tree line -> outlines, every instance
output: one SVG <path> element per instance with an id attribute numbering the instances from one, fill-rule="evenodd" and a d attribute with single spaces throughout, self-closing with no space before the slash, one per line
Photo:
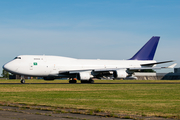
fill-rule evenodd
<path id="1" fill-rule="evenodd" d="M 1 76 L 4 78 L 9 78 L 9 75 L 12 75 L 10 73 L 3 69 Z"/>

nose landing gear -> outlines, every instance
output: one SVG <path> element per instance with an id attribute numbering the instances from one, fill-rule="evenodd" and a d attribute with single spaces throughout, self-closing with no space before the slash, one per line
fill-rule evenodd
<path id="1" fill-rule="evenodd" d="M 23 84 L 25 84 L 24 76 L 21 76 L 21 81 L 19 81 Z"/>
<path id="2" fill-rule="evenodd" d="M 25 80 L 23 79 L 22 78 L 20 82 L 23 84 L 25 83 Z"/>

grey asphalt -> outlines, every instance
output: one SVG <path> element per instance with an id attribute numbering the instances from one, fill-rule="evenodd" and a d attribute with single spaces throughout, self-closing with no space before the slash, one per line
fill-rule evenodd
<path id="1" fill-rule="evenodd" d="M 119 83 L 107 83 L 103 82 L 105 83 L 94 83 L 91 85 L 96 84 L 180 84 L 180 82 L 133 82 L 121 83 L 117 82 Z M 73 85 L 80 84 L 91 84 L 89 83 L 24 83 L 27 84 L 75 84 Z M 0 84 L 22 84 L 20 83 L 1 83 L 0 81 Z"/>

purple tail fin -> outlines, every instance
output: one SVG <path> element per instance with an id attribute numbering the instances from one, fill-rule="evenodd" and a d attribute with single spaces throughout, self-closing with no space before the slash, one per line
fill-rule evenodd
<path id="1" fill-rule="evenodd" d="M 156 50 L 160 37 L 156 36 L 153 36 L 139 51 L 130 59 L 128 60 L 153 60 Z"/>

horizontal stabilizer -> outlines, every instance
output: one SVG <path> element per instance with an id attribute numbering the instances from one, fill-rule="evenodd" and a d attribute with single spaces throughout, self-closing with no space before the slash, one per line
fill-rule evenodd
<path id="1" fill-rule="evenodd" d="M 133 68 L 129 68 L 127 69 L 131 71 L 142 70 L 146 70 L 155 69 L 159 69 L 170 68 L 174 68 L 177 64 L 178 63 L 174 63 L 174 64 L 167 67 L 147 67 Z"/>
<path id="2" fill-rule="evenodd" d="M 161 64 L 165 63 L 174 62 L 172 59 L 171 61 L 167 61 L 159 62 L 151 63 L 145 64 L 141 64 L 141 66 L 152 66 L 157 64 Z"/>

